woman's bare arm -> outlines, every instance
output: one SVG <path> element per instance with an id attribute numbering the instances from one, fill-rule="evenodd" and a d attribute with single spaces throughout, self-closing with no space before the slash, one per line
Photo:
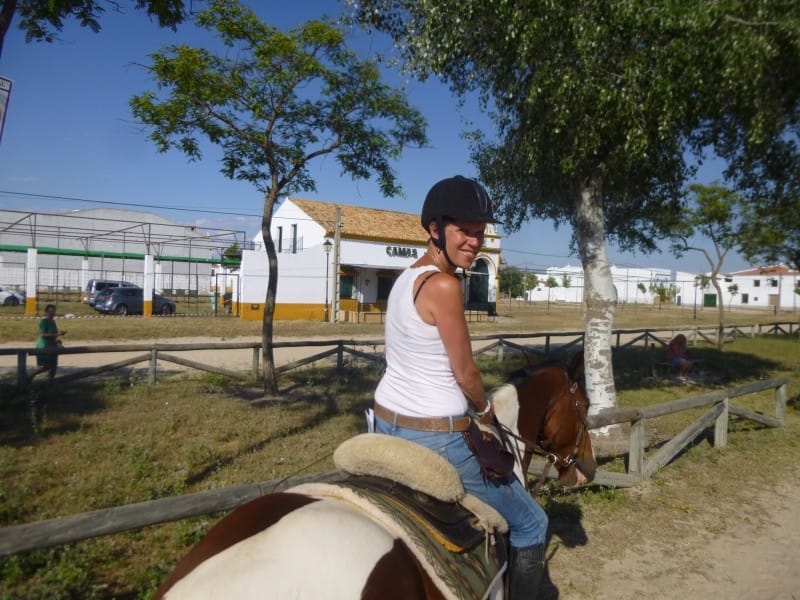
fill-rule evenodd
<path id="1" fill-rule="evenodd" d="M 427 282 L 417 298 L 416 307 L 423 321 L 437 327 L 447 353 L 455 378 L 465 395 L 472 403 L 477 411 L 483 411 L 487 404 L 484 387 L 479 370 L 473 358 L 470 336 L 465 318 L 461 292 L 461 285 L 458 279 L 446 274 L 440 274 L 433 277 Z"/>

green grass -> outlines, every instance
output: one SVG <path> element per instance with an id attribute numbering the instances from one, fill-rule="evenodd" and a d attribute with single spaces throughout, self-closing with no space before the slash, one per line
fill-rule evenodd
<path id="1" fill-rule="evenodd" d="M 371 364 L 357 363 L 338 373 L 331 365 L 306 368 L 280 376 L 281 401 L 263 401 L 260 388 L 218 376 L 189 372 L 149 384 L 143 376 L 118 376 L 39 390 L 30 404 L 0 407 L 0 527 L 176 495 L 333 469 L 331 454 L 340 442 L 363 430 L 363 410 L 370 405 L 380 372 Z M 662 540 L 681 535 L 675 516 L 701 518 L 714 503 L 745 501 L 747 486 L 767 484 L 800 460 L 800 346 L 796 338 L 739 338 L 720 355 L 712 345 L 700 345 L 693 349 L 724 387 L 778 375 L 790 377 L 788 414 L 785 428 L 769 429 L 733 418 L 727 448 L 713 449 L 703 438 L 640 488 L 627 491 L 592 487 L 573 494 L 548 486 L 538 498 L 550 516 L 554 554 L 550 568 L 564 575 L 582 567 L 565 586 L 589 598 L 592 584 L 579 574 L 597 569 L 601 555 L 614 556 L 630 544 L 630 536 L 658 535 Z M 146 598 L 191 544 L 197 541 L 221 515 L 209 515 L 50 549 L 23 553 L 0 561 L 0 598 Z M 633 347 L 614 355 L 620 407 L 651 405 L 713 388 L 689 389 L 647 379 L 649 353 Z M 654 420 L 647 426 L 655 445 L 684 427 L 692 417 L 685 413 Z M 480 364 L 488 386 L 498 385 L 522 360 L 511 354 L 502 365 L 481 357 Z M 772 415 L 775 399 L 766 393 L 733 402 Z M 624 469 L 622 457 L 602 456 L 603 468 Z M 542 321 L 541 331 L 551 323 L 535 312 L 523 327 Z M 592 539 L 592 552 L 586 549 L 586 539 Z M 155 322 L 136 318 L 139 325 Z"/>

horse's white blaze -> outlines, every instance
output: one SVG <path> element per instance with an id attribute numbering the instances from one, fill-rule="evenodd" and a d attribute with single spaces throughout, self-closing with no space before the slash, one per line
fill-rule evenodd
<path id="1" fill-rule="evenodd" d="M 360 597 L 367 578 L 378 560 L 392 548 L 394 538 L 367 517 L 340 503 L 322 500 L 305 506 L 290 513 L 270 528 L 242 541 L 204 562 L 175 585 L 165 597 L 171 600 L 181 598 L 201 599 L 276 598 L 284 599 L 301 598 L 351 599 Z"/>
<path id="2" fill-rule="evenodd" d="M 526 487 L 527 481 L 522 469 L 520 461 L 524 450 L 524 444 L 518 439 L 519 433 L 518 425 L 519 411 L 519 402 L 517 390 L 512 384 L 505 384 L 493 391 L 492 398 L 495 414 L 500 423 L 506 426 L 514 435 L 511 440 L 515 448 L 515 456 L 517 459 L 515 462 L 514 473 L 518 480 Z"/>

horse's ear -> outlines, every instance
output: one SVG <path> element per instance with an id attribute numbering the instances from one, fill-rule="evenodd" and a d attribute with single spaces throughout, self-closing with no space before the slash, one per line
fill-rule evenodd
<path id="1" fill-rule="evenodd" d="M 525 359 L 528 366 L 537 366 L 541 364 L 542 360 L 536 356 L 526 351 L 523 351 L 523 355 Z"/>
<path id="2" fill-rule="evenodd" d="M 583 376 L 585 368 L 583 351 L 582 350 L 575 353 L 572 357 L 568 367 L 568 374 L 571 381 L 576 381 Z"/>

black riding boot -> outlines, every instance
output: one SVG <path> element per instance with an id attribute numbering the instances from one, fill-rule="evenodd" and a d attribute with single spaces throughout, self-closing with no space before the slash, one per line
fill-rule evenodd
<path id="1" fill-rule="evenodd" d="M 531 546 L 520 548 L 511 547 L 509 562 L 509 600 L 537 600 L 545 566 L 545 544 L 537 544 Z"/>

